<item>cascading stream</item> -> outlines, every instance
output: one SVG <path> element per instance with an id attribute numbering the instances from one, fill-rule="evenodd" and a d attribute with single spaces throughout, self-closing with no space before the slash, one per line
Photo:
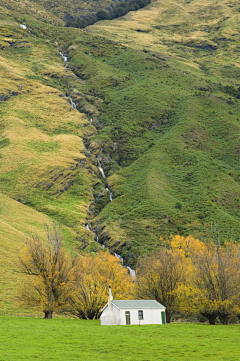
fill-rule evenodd
<path id="1" fill-rule="evenodd" d="M 69 62 L 68 61 L 67 55 L 65 54 L 64 54 L 57 49 L 59 53 L 62 57 L 65 63 Z"/>
<path id="2" fill-rule="evenodd" d="M 124 265 L 124 261 L 123 259 L 119 254 L 115 253 L 114 252 L 115 258 L 116 256 L 119 260 L 120 258 L 121 264 L 122 266 L 127 268 L 128 269 L 130 273 L 133 278 L 136 277 L 136 274 L 135 270 L 132 269 L 128 266 Z"/>
<path id="3" fill-rule="evenodd" d="M 92 232 L 89 227 L 89 223 L 88 223 L 84 225 L 86 226 L 85 227 L 88 231 Z M 99 238 L 96 234 L 96 242 L 99 243 Z M 102 249 L 106 248 L 105 247 L 103 243 L 101 246 L 102 246 Z"/>
<path id="4" fill-rule="evenodd" d="M 121 263 L 122 266 L 127 268 L 129 270 L 130 274 L 133 278 L 136 277 L 136 272 L 128 266 L 124 265 L 124 261 L 122 257 L 116 253 L 114 253 L 115 256 L 120 259 Z M 103 169 L 101 165 L 100 161 L 98 157 L 96 157 L 99 170 L 101 173 L 103 178 L 105 179 L 106 177 Z M 65 63 L 69 62 L 66 54 L 64 54 L 57 49 L 57 50 L 60 54 L 62 57 Z M 113 195 L 111 191 L 110 191 L 108 187 L 106 187 L 106 190 L 110 193 L 109 198 L 111 203 L 113 200 Z M 73 108 L 73 109 L 77 110 L 77 107 L 75 101 L 74 103 L 71 97 L 70 100 L 71 104 Z M 85 223 L 85 228 L 90 232 L 92 232 L 89 227 L 89 223 L 87 223 L 86 225 Z M 96 235 L 96 242 L 99 243 L 99 238 L 97 234 Z M 21 27 L 25 29 L 25 26 L 21 24 L 20 25 Z M 92 124 L 92 118 L 90 118 L 90 124 Z M 105 248 L 104 244 L 102 244 L 102 248 L 104 249 Z"/>
<path id="5" fill-rule="evenodd" d="M 112 193 L 107 186 L 106 189 L 109 193 L 110 192 L 110 202 L 113 201 L 113 195 Z"/>
<path id="6" fill-rule="evenodd" d="M 75 102 L 73 102 L 72 98 L 70 98 L 71 104 L 73 108 L 73 109 L 77 110 L 77 107 Z"/>
<path id="7" fill-rule="evenodd" d="M 105 174 L 102 167 L 101 168 L 101 164 L 98 158 L 99 157 L 95 157 L 97 158 L 98 167 L 101 173 L 103 178 L 107 178 L 105 176 Z"/>
<path id="8" fill-rule="evenodd" d="M 89 223 L 88 222 L 85 226 L 88 231 L 91 231 L 89 227 Z"/>
<path id="9" fill-rule="evenodd" d="M 32 36 L 36 37 L 36 35 L 31 32 L 26 25 L 23 24 L 19 24 L 21 28 L 28 31 Z"/>

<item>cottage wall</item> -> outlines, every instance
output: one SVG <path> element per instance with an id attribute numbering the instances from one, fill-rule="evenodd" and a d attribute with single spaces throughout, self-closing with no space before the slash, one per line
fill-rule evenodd
<path id="1" fill-rule="evenodd" d="M 130 325 L 137 325 L 158 324 L 162 324 L 162 312 L 166 313 L 165 312 L 165 307 L 161 308 L 119 308 L 115 306 L 117 305 L 112 304 L 112 313 L 109 313 L 109 308 L 107 304 L 102 313 L 101 318 L 100 316 L 101 325 L 126 325 L 126 312 L 130 313 Z M 137 311 L 142 311 L 143 315 L 143 319 L 139 319 L 139 312 Z"/>
<path id="2" fill-rule="evenodd" d="M 143 311 L 143 320 L 139 320 L 138 311 L 138 309 L 125 309 L 120 309 L 120 324 L 122 325 L 126 325 L 126 317 L 125 312 L 128 311 L 130 312 L 130 320 L 132 325 L 136 325 L 155 324 L 162 324 L 161 312 L 165 312 L 165 310 L 163 309 L 139 309 Z"/>
<path id="3" fill-rule="evenodd" d="M 120 310 L 116 308 L 116 307 L 112 305 L 112 309 L 114 317 L 109 317 L 109 307 L 107 306 L 102 313 L 100 317 L 100 321 L 101 325 L 119 325 L 120 323 Z"/>

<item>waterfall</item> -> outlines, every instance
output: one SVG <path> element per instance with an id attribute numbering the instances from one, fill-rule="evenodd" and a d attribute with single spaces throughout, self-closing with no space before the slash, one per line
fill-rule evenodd
<path id="1" fill-rule="evenodd" d="M 121 264 L 123 267 L 123 259 L 119 254 L 115 253 L 114 254 L 119 260 L 120 258 Z"/>
<path id="2" fill-rule="evenodd" d="M 27 26 L 22 24 L 19 24 L 22 29 L 27 29 Z"/>
<path id="3" fill-rule="evenodd" d="M 77 107 L 75 102 L 73 102 L 72 98 L 70 98 L 71 104 L 73 108 L 73 109 L 77 110 Z"/>
<path id="4" fill-rule="evenodd" d="M 107 178 L 105 176 L 105 174 L 102 167 L 101 168 L 101 164 L 97 156 L 97 159 L 98 167 L 101 173 L 103 178 Z"/>
<path id="5" fill-rule="evenodd" d="M 134 278 L 136 277 L 136 271 L 132 269 L 128 266 L 125 267 L 129 270 L 131 276 Z"/>
<path id="6" fill-rule="evenodd" d="M 135 270 L 131 269 L 129 266 L 125 266 L 124 264 L 124 260 L 123 259 L 119 254 L 115 253 L 114 254 L 119 260 L 120 258 L 121 264 L 122 266 L 127 268 L 129 270 L 130 274 L 133 278 L 136 277 L 136 273 Z"/>
<path id="7" fill-rule="evenodd" d="M 130 274 L 133 278 L 136 276 L 136 272 L 128 266 L 126 266 L 125 267 L 123 258 L 118 254 L 116 253 L 113 254 L 121 261 L 121 265 L 129 270 Z M 101 173 L 103 178 L 106 178 L 104 171 L 101 165 L 100 161 L 98 157 L 96 157 L 99 170 Z M 60 54 L 62 57 L 65 63 L 69 62 L 66 54 L 64 54 L 57 49 L 57 50 Z M 108 187 L 106 187 L 106 190 L 110 193 L 109 198 L 111 203 L 113 200 L 113 195 L 111 191 L 110 191 Z M 74 103 L 71 97 L 70 100 L 71 104 L 73 108 L 73 109 L 77 110 L 77 107 L 75 101 Z M 85 227 L 88 231 L 92 232 L 89 227 L 89 223 L 87 223 L 86 225 L 85 223 Z M 96 235 L 96 242 L 99 243 L 99 238 L 97 234 Z M 21 27 L 25 29 L 27 29 L 28 28 L 24 25 L 20 24 Z M 92 124 L 93 119 L 91 117 L 89 123 Z M 104 244 L 101 244 L 103 250 L 105 248 Z M 66 94 L 65 97 L 67 98 Z M 89 151 L 88 148 L 87 151 Z"/>
<path id="8" fill-rule="evenodd" d="M 68 55 L 64 54 L 57 49 L 60 54 L 62 57 L 65 63 L 68 61 L 67 56 Z"/>
<path id="9" fill-rule="evenodd" d="M 110 196 L 110 202 L 113 201 L 113 196 L 112 191 L 111 193 L 110 191 L 108 187 L 106 187 L 106 190 L 109 192 L 110 192 Z"/>

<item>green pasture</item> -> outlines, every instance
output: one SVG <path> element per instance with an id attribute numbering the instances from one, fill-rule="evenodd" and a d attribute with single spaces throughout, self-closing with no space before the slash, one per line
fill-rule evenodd
<path id="1" fill-rule="evenodd" d="M 131 326 L 100 326 L 99 321 L 90 321 L 71 319 L 60 319 L 47 320 L 35 318 L 1 317 L 0 342 L 0 361 L 25 360 L 44 360 L 65 361 L 84 360 L 149 361 L 155 360 L 174 361 L 199 361 L 203 360 L 220 361 L 230 361 L 239 360 L 240 325 L 234 325 L 224 326 L 220 325 L 212 326 L 205 324 L 174 323 L 167 325 Z"/>

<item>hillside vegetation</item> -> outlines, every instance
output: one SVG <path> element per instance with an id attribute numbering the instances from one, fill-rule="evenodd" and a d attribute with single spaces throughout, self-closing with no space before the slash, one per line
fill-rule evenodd
<path id="1" fill-rule="evenodd" d="M 25 15 L 30 15 L 39 20 L 55 25 L 64 26 L 67 21 L 72 21 L 78 18 L 84 18 L 96 14 L 99 10 L 110 11 L 118 1 L 114 0 L 100 0 L 102 1 L 89 0 L 85 1 L 81 0 L 60 0 L 56 1 L 42 0 L 19 0 L 21 1 L 13 0 L 7 0 L 9 1 L 0 0 L 0 6 L 11 11 L 15 13 L 17 12 L 23 14 L 23 19 Z"/>
<path id="2" fill-rule="evenodd" d="M 224 239 L 231 237 L 238 240 L 240 232 L 240 169 L 239 165 L 240 89 L 240 63 L 238 58 L 240 26 L 240 15 L 238 1 L 190 1 L 154 2 L 143 9 L 128 14 L 118 19 L 101 21 L 83 30 L 63 27 L 63 11 L 70 9 L 69 4 L 59 2 L 59 13 L 49 10 L 45 2 L 23 1 L 19 2 L 0 2 L 0 72 L 2 81 L 0 85 L 1 145 L 0 191 L 12 205 L 16 213 L 29 214 L 17 222 L 5 214 L 8 232 L 3 231 L 3 238 L 13 265 L 16 254 L 11 236 L 17 241 L 18 230 L 26 235 L 36 231 L 45 220 L 56 219 L 62 223 L 67 246 L 95 251 L 101 247 L 96 240 L 123 256 L 126 263 L 134 268 L 138 256 L 160 245 L 160 237 L 178 233 L 184 235 L 192 234 L 202 239 L 209 237 L 211 224 L 216 224 Z M 101 177 L 96 156 L 101 162 L 106 178 Z M 67 54 L 69 63 L 65 64 L 57 50 Z M 20 28 L 20 23 L 24 23 L 28 29 Z M 77 105 L 77 110 L 72 107 L 71 100 Z M 114 194 L 110 203 L 110 193 L 106 187 Z M 4 215 L 2 207 L 0 222 Z M 37 225 L 34 220 L 39 213 Z M 89 223 L 90 231 L 84 226 Z"/>

